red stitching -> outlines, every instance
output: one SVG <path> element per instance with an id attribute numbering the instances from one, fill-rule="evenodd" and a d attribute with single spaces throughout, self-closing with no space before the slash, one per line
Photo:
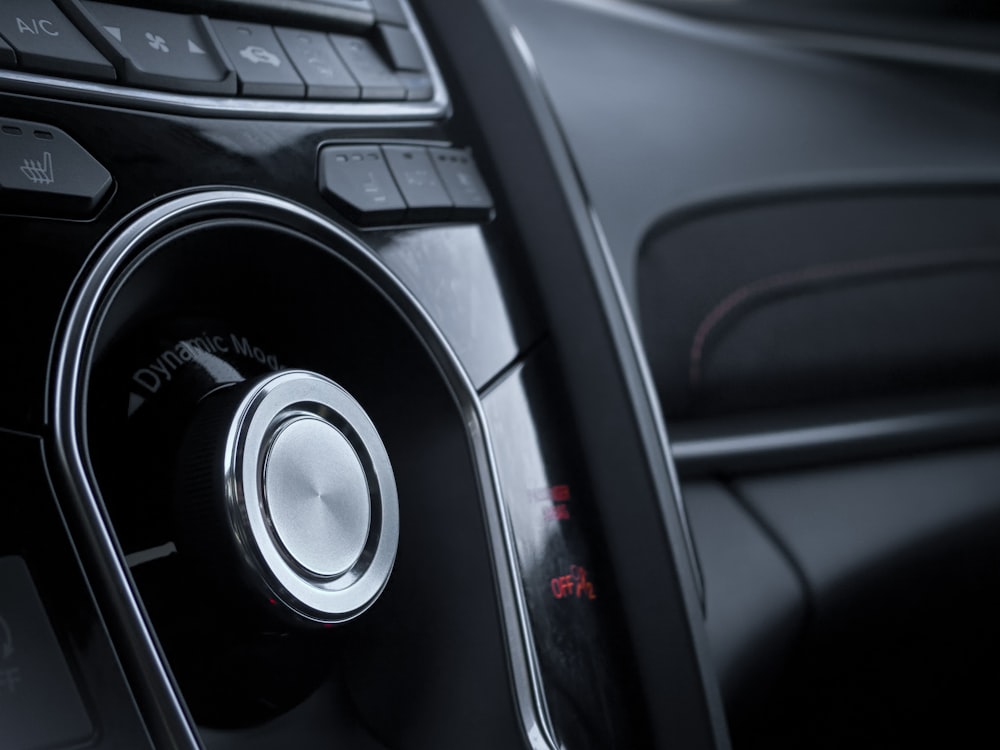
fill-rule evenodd
<path id="1" fill-rule="evenodd" d="M 705 316 L 696 330 L 690 351 L 689 381 L 691 386 L 699 386 L 702 376 L 702 361 L 708 337 L 730 313 L 750 300 L 783 289 L 802 284 L 836 280 L 888 271 L 913 270 L 943 265 L 955 265 L 986 260 L 997 262 L 1000 258 L 995 251 L 968 252 L 958 259 L 955 253 L 930 253 L 911 256 L 896 256 L 820 266 L 782 273 L 746 284 L 728 295 Z"/>

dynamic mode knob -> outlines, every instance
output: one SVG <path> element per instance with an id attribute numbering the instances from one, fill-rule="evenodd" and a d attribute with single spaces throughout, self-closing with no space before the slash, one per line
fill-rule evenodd
<path id="1" fill-rule="evenodd" d="M 323 624 L 347 621 L 363 612 L 377 599 L 389 579 L 398 546 L 399 516 L 396 486 L 387 452 L 371 420 L 357 401 L 338 384 L 314 372 L 287 370 L 217 390 L 205 397 L 182 450 L 178 527 L 188 530 L 180 542 L 207 563 L 205 569 L 219 570 L 220 556 L 232 562 L 221 567 L 225 576 L 235 576 L 241 590 L 279 614 L 291 614 L 296 620 Z"/>

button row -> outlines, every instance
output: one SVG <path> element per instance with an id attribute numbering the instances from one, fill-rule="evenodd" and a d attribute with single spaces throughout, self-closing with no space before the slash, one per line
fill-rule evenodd
<path id="1" fill-rule="evenodd" d="M 369 36 L 335 34 L 158 11 L 84 0 L 66 5 L 79 29 L 49 0 L 4 0 L 0 12 L 0 66 L 106 81 L 118 80 L 135 86 L 185 93 L 347 101 L 426 101 L 433 97 L 433 87 L 421 49 L 409 28 L 387 23 L 379 23 Z"/>
<path id="2" fill-rule="evenodd" d="M 325 198 L 359 224 L 383 224 L 404 221 L 476 220 L 490 218 L 492 211 L 492 199 L 469 152 L 461 149 L 432 148 L 405 146 L 328 146 L 321 151 L 319 175 L 320 189 Z"/>

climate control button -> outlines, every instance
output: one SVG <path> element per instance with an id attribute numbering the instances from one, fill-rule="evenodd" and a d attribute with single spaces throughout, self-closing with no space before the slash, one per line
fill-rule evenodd
<path id="1" fill-rule="evenodd" d="M 4 0 L 0 5 L 0 33 L 16 51 L 21 65 L 24 69 L 54 74 L 114 81 L 116 77 L 115 69 L 85 38 L 50 0 Z"/>
<path id="2" fill-rule="evenodd" d="M 218 52 L 202 17 L 171 13 L 99 2 L 86 2 L 80 6 L 90 22 L 95 41 L 116 61 L 126 82 L 165 90 L 210 94 L 235 94 L 237 89 L 235 74 Z"/>

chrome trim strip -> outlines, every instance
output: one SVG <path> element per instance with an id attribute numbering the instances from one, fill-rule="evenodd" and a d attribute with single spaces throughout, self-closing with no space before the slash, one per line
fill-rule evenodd
<path id="1" fill-rule="evenodd" d="M 648 27 L 653 26 L 678 33 L 696 35 L 709 41 L 737 43 L 766 39 L 793 49 L 883 60 L 893 62 L 922 64 L 964 70 L 994 73 L 1000 70 L 1000 54 L 986 49 L 967 49 L 950 44 L 894 39 L 881 35 L 864 36 L 855 32 L 781 26 L 773 21 L 752 19 L 726 14 L 725 3 L 705 3 L 703 9 L 671 7 L 637 3 L 632 0 L 554 0 L 561 3 L 616 17 Z"/>
<path id="2" fill-rule="evenodd" d="M 165 558 L 177 552 L 176 546 L 172 541 L 164 544 L 138 551 L 125 556 L 125 561 L 130 570 L 140 565 L 156 560 Z"/>
<path id="3" fill-rule="evenodd" d="M 52 440 L 46 446 L 68 487 L 97 555 L 108 597 L 130 631 L 131 662 L 153 667 L 142 675 L 155 703 L 146 717 L 173 747 L 199 747 L 196 727 L 185 708 L 127 568 L 126 560 L 115 538 L 86 459 L 87 435 L 84 405 L 88 370 L 93 353 L 91 336 L 101 322 L 105 295 L 141 252 L 174 226 L 221 215 L 271 221 L 298 229 L 338 250 L 336 255 L 376 287 L 414 330 L 438 365 L 463 415 L 480 485 L 495 574 L 515 701 L 528 745 L 535 750 L 557 750 L 552 730 L 513 542 L 513 532 L 501 489 L 486 418 L 475 387 L 438 327 L 401 282 L 357 238 L 310 209 L 270 195 L 240 190 L 218 190 L 177 196 L 150 209 L 102 242 L 96 260 L 78 278 L 60 323 L 50 370 Z"/>
<path id="4" fill-rule="evenodd" d="M 93 268 L 80 272 L 62 312 L 50 362 L 47 419 L 51 425 L 51 440 L 46 442 L 45 451 L 61 485 L 57 494 L 66 512 L 75 514 L 82 531 L 87 560 L 97 568 L 88 570 L 88 579 L 98 578 L 105 588 L 99 601 L 111 608 L 112 626 L 124 634 L 125 642 L 115 641 L 117 652 L 126 650 L 124 664 L 139 674 L 129 674 L 129 682 L 140 699 L 140 707 L 152 736 L 175 748 L 197 748 L 201 747 L 193 721 L 184 705 L 135 588 L 122 551 L 112 531 L 109 519 L 93 488 L 96 484 L 83 455 L 87 443 L 81 395 L 87 390 L 88 334 L 95 329 L 102 297 L 111 279 L 123 269 L 133 250 L 177 213 L 176 207 L 168 204 L 151 212 L 116 236 L 101 242 L 102 249 Z"/>
<path id="5" fill-rule="evenodd" d="M 588 198 L 587 209 L 612 287 L 623 318 L 625 328 L 631 345 L 629 353 L 632 357 L 639 374 L 641 385 L 650 404 L 658 449 L 662 453 L 663 463 L 666 467 L 686 549 L 691 564 L 698 596 L 703 610 L 706 604 L 704 576 L 697 554 L 687 508 L 684 502 L 661 404 L 647 356 L 611 250 L 599 218 Z"/>
<path id="6" fill-rule="evenodd" d="M 0 69 L 0 92 L 22 93 L 96 104 L 174 114 L 219 117 L 249 117 L 257 119 L 293 119 L 350 121 L 443 119 L 450 115 L 450 98 L 443 79 L 427 41 L 408 3 L 400 3 L 426 62 L 434 93 L 430 101 L 405 101 L 385 102 L 264 99 L 171 93 L 89 81 L 70 79 L 11 69 Z"/>
<path id="7" fill-rule="evenodd" d="M 959 70 L 994 73 L 1000 71 L 1000 54 L 983 50 L 968 50 L 959 47 L 892 39 L 881 36 L 865 37 L 847 32 L 784 28 L 761 24 L 752 24 L 748 22 L 743 28 L 749 31 L 754 30 L 778 43 L 793 48 L 856 57 L 911 64 L 918 64 Z M 735 21 L 723 21 L 719 23 L 735 24 Z"/>

